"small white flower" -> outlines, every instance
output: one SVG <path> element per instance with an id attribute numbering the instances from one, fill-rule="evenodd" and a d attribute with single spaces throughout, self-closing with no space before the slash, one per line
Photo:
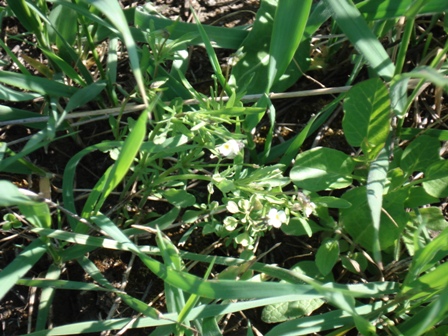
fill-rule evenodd
<path id="1" fill-rule="evenodd" d="M 314 212 L 314 211 L 316 207 L 315 203 L 311 202 L 310 202 L 306 204 L 305 205 L 303 210 L 307 218 L 308 217 Z"/>
<path id="2" fill-rule="evenodd" d="M 231 159 L 235 158 L 244 147 L 244 145 L 242 142 L 232 139 L 221 145 L 216 148 L 220 155 L 227 158 Z"/>
<path id="3" fill-rule="evenodd" d="M 270 225 L 276 228 L 280 228 L 282 224 L 287 222 L 287 218 L 286 214 L 283 210 L 279 211 L 277 209 L 273 208 L 272 208 L 267 215 L 267 221 L 268 225 Z"/>
<path id="4" fill-rule="evenodd" d="M 301 192 L 299 192 L 298 195 L 298 200 L 300 203 L 300 208 L 307 218 L 308 217 L 313 213 L 316 207 L 315 203 L 311 202 L 308 196 L 307 196 Z"/>

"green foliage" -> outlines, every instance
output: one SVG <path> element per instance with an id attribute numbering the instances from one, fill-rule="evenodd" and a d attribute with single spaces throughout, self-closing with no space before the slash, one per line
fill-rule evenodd
<path id="1" fill-rule="evenodd" d="M 442 143 L 448 139 L 441 114 L 434 110 L 431 116 L 437 123 L 409 127 L 409 112 L 426 83 L 434 84 L 434 106 L 440 106 L 448 85 L 445 56 L 448 43 L 440 39 L 435 49 L 430 36 L 416 28 L 420 15 L 432 13 L 432 25 L 442 25 L 441 15 L 448 10 L 446 1 L 324 1 L 262 0 L 252 27 L 227 28 L 203 25 L 195 13 L 196 24 L 164 19 L 150 3 L 124 11 L 116 0 L 34 1 L 7 1 L 0 14 L 21 22 L 26 32 L 13 37 L 41 52 L 42 61 L 26 55 L 19 59 L 5 39 L 0 45 L 15 66 L 0 73 L 0 126 L 26 127 L 30 135 L 23 143 L 9 140 L 0 144 L 0 204 L 2 213 L 1 234 L 24 237 L 15 247 L 19 255 L 0 271 L 0 300 L 16 285 L 41 288 L 36 320 L 32 322 L 33 335 L 105 332 L 122 328 L 154 327 L 154 335 L 218 334 L 224 315 L 263 306 L 262 320 L 276 324 L 266 335 L 344 334 L 355 328 L 359 334 L 444 335 L 448 311 L 448 288 L 446 280 L 448 247 L 448 225 L 440 201 L 448 196 L 448 166 Z M 351 53 L 350 77 L 340 96 L 319 103 L 320 111 L 292 117 L 304 124 L 300 131 L 286 142 L 275 144 L 280 111 L 270 92 L 287 90 L 311 69 L 325 72 L 338 52 Z M 58 290 L 107 292 L 140 317 L 137 322 L 127 317 L 69 324 L 50 328 L 52 303 Z M 95 248 L 126 253 L 141 260 L 142 268 L 164 285 L 158 311 L 123 285 L 118 289 L 88 256 Z M 287 236 L 300 236 L 311 260 L 287 268 L 261 262 L 266 253 L 259 254 L 268 237 L 276 237 L 278 228 Z M 197 91 L 189 81 L 189 47 L 204 46 L 213 72 L 210 95 Z M 30 161 L 68 136 L 84 147 L 71 157 L 62 171 Z M 342 123 L 343 147 L 310 146 L 313 135 L 341 105 L 343 110 Z M 106 158 L 109 167 L 98 173 L 85 198 L 79 197 L 76 185 L 85 158 L 94 153 Z M 184 244 L 194 244 L 202 235 L 217 238 L 227 257 L 187 252 Z M 103 139 L 89 138 L 78 126 L 103 113 L 110 128 Z M 41 180 L 40 194 L 18 187 L 8 180 L 28 173 Z M 49 200 L 43 182 L 62 175 L 62 202 Z M 63 279 L 66 265 L 74 265 L 84 272 L 84 282 Z M 119 74 L 127 65 L 134 76 L 132 86 L 122 86 Z M 47 269 L 32 279 L 29 272 L 47 253 Z M 234 51 L 224 68 L 214 48 L 226 48 Z M 263 125 L 266 130 L 265 143 L 257 145 L 253 136 Z M 410 48 L 423 52 L 408 62 Z M 99 55 L 103 45 L 107 45 L 107 62 Z M 191 261 L 205 265 L 191 270 Z M 319 31 L 324 29 L 329 38 L 325 41 Z M 140 116 L 125 117 L 132 110 Z M 128 63 L 120 61 L 119 56 L 126 55 Z M 382 44 L 387 36 L 392 47 Z M 228 256 L 238 250 L 239 258 Z M 393 51 L 394 41 L 402 41 Z M 39 105 L 39 113 L 29 108 Z"/>

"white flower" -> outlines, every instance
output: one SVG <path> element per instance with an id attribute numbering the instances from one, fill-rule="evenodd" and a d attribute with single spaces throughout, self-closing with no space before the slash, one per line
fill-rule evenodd
<path id="1" fill-rule="evenodd" d="M 298 200 L 300 203 L 300 208 L 307 218 L 308 217 L 313 213 L 316 207 L 315 203 L 311 202 L 308 196 L 307 196 L 301 192 L 299 192 L 298 195 Z"/>
<path id="2" fill-rule="evenodd" d="M 305 213 L 306 217 L 309 217 L 314 211 L 316 207 L 315 203 L 311 202 L 307 203 L 306 203 L 303 209 L 304 213 Z"/>
<path id="3" fill-rule="evenodd" d="M 268 225 L 270 225 L 276 228 L 280 228 L 282 224 L 287 222 L 287 218 L 286 214 L 283 210 L 279 211 L 277 209 L 273 208 L 271 208 L 267 216 L 267 221 Z"/>
<path id="4" fill-rule="evenodd" d="M 232 139 L 221 145 L 216 148 L 220 155 L 227 158 L 231 159 L 235 158 L 244 147 L 244 145 L 242 142 Z"/>

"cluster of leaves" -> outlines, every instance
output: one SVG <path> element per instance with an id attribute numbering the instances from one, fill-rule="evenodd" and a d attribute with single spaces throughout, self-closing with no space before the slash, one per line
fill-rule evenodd
<path id="1" fill-rule="evenodd" d="M 448 284 L 445 279 L 448 248 L 448 226 L 438 205 L 448 194 L 447 160 L 443 159 L 441 142 L 448 139 L 446 129 L 404 127 L 406 116 L 425 83 L 433 83 L 439 100 L 448 88 L 445 56 L 448 51 L 447 38 L 440 50 L 429 51 L 429 41 L 417 67 L 403 71 L 409 46 L 415 43 L 414 29 L 421 15 L 432 13 L 432 22 L 448 30 L 441 13 L 448 9 L 445 1 L 359 1 L 325 1 L 262 0 L 252 29 L 213 27 L 172 21 L 162 17 L 151 4 L 123 11 L 116 0 L 33 1 L 10 0 L 0 13 L 0 19 L 11 16 L 22 22 L 28 34 L 15 37 L 34 44 L 47 59 L 42 63 L 25 56 L 26 67 L 4 41 L 0 43 L 18 71 L 0 71 L 0 98 L 8 104 L 0 105 L 0 124 L 20 123 L 34 131 L 20 151 L 15 152 L 8 143 L 0 143 L 0 172 L 37 175 L 45 182 L 53 175 L 26 157 L 67 134 L 74 138 L 81 123 L 94 121 L 91 114 L 106 116 L 115 139 L 88 146 L 72 157 L 63 171 L 62 206 L 4 180 L 0 181 L 0 205 L 6 208 L 1 231 L 27 231 L 35 237 L 0 274 L 0 299 L 16 284 L 42 288 L 33 335 L 46 335 L 54 292 L 61 289 L 111 292 L 141 316 L 78 323 L 52 328 L 54 336 L 126 328 L 156 327 L 154 334 L 220 334 L 218 324 L 224 314 L 262 306 L 264 321 L 278 324 L 267 335 L 299 335 L 328 330 L 342 333 L 354 328 L 364 335 L 379 333 L 419 335 L 446 331 Z M 357 51 L 348 85 L 359 82 L 319 111 L 294 138 L 274 146 L 276 111 L 269 92 L 283 92 L 322 60 L 309 58 L 313 35 L 326 22 L 330 22 L 335 44 L 327 46 L 328 56 L 338 51 L 339 42 L 348 40 Z M 130 252 L 164 283 L 166 314 L 155 309 L 120 288 L 114 287 L 86 255 L 97 248 Z M 323 242 L 316 249 L 315 262 L 300 262 L 289 270 L 257 262 L 254 255 L 260 238 L 275 227 L 292 236 L 319 235 Z M 226 258 L 180 251 L 163 232 L 179 222 L 188 227 L 179 245 L 185 242 L 197 227 L 204 234 L 215 234 L 227 244 L 246 248 L 239 258 Z M 79 212 L 73 187 L 80 160 L 93 151 L 108 153 L 113 162 L 93 186 Z M 323 124 L 342 102 L 344 114 L 342 128 L 352 155 L 331 148 L 317 147 L 301 151 L 304 141 Z M 189 45 L 204 45 L 214 72 L 211 98 L 196 91 L 186 79 Z M 137 87 L 127 87 L 118 81 L 118 60 L 125 50 Z M 64 265 L 75 260 L 93 282 L 62 280 Z M 332 272 L 339 261 L 344 269 L 366 282 L 352 285 L 336 283 Z M 27 274 L 45 253 L 53 260 L 44 277 L 28 279 Z M 264 117 L 270 124 L 262 151 L 254 144 L 253 131 Z M 213 48 L 235 49 L 228 73 L 224 73 Z M 404 255 L 412 257 L 405 275 L 392 281 L 385 281 L 393 265 L 403 262 Z M 183 261 L 192 260 L 210 264 L 202 278 L 188 273 Z M 170 205 L 165 215 L 128 209 L 144 209 L 150 200 Z M 41 114 L 10 106 L 32 100 L 42 101 Z M 154 234 L 157 246 L 138 246 L 138 236 L 146 230 Z M 401 41 L 395 53 L 390 53 L 379 41 L 385 37 Z M 118 205 L 106 215 L 105 210 L 119 185 Z M 313 317 L 313 312 L 325 303 L 333 307 L 332 311 Z M 123 127 L 123 114 L 142 110 L 137 120 L 129 118 Z M 246 94 L 257 94 L 256 102 L 250 106 L 243 104 Z M 106 62 L 98 52 L 100 44 L 107 43 Z M 88 104 L 97 106 L 95 113 L 78 111 Z M 370 79 L 361 80 L 360 72 L 367 67 Z M 217 275 L 214 264 L 228 266 Z M 431 240 L 430 229 L 439 234 Z"/>

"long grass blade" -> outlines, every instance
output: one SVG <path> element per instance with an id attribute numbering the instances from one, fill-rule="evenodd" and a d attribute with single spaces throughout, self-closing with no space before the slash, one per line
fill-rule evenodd
<path id="1" fill-rule="evenodd" d="M 115 163 L 103 176 L 97 184 L 87 200 L 82 213 L 82 217 L 89 218 L 94 213 L 98 212 L 106 199 L 110 193 L 119 183 L 127 173 L 135 158 L 146 134 L 146 122 L 148 118 L 148 112 L 145 110 L 136 122 L 132 131 L 125 141 L 118 157 Z M 86 227 L 83 225 L 79 225 L 76 230 L 76 232 L 85 232 Z M 153 107 L 157 101 L 153 101 L 152 105 Z"/>
<path id="2" fill-rule="evenodd" d="M 58 97 L 70 97 L 79 90 L 72 86 L 70 86 L 54 81 L 48 79 L 35 76 L 30 76 L 12 72 L 4 71 L 0 71 L 0 82 L 26 90 L 36 92 L 42 95 L 46 95 Z"/>
<path id="3" fill-rule="evenodd" d="M 279 0 L 276 10 L 274 19 L 269 52 L 268 83 L 265 92 L 268 93 L 275 81 L 279 79 L 285 72 L 293 57 L 298 47 L 303 35 L 311 8 L 312 0 L 306 0 L 301 1 L 291 0 Z"/>
<path id="4" fill-rule="evenodd" d="M 131 67 L 139 89 L 142 98 L 145 105 L 148 105 L 146 90 L 143 79 L 142 69 L 140 67 L 138 51 L 137 46 L 129 28 L 129 25 L 123 12 L 117 1 L 111 0 L 82 0 L 98 8 L 122 34 L 123 39 L 128 51 Z"/>
<path id="5" fill-rule="evenodd" d="M 370 29 L 359 11 L 352 2 L 351 0 L 323 0 L 332 11 L 332 15 L 341 29 L 360 53 L 364 57 L 368 63 L 377 74 L 387 80 L 391 80 L 395 71 L 395 67 L 384 48 Z"/>
<path id="6" fill-rule="evenodd" d="M 135 24 L 141 29 L 147 31 L 151 29 L 151 23 L 156 30 L 165 30 L 169 35 L 169 39 L 175 40 L 181 38 L 186 34 L 193 34 L 188 44 L 203 44 L 203 41 L 198 31 L 197 25 L 195 24 L 169 20 L 151 13 L 146 5 L 142 7 L 137 7 L 135 14 Z M 235 50 L 239 48 L 242 42 L 248 36 L 248 31 L 240 27 L 234 28 L 217 27 L 208 25 L 202 25 L 213 47 L 231 49 Z"/>
<path id="7" fill-rule="evenodd" d="M 36 239 L 30 244 L 11 262 L 0 272 L 0 300 L 4 299 L 3 298 L 16 283 L 22 277 L 33 267 L 46 252 L 46 243 L 40 239 Z"/>

